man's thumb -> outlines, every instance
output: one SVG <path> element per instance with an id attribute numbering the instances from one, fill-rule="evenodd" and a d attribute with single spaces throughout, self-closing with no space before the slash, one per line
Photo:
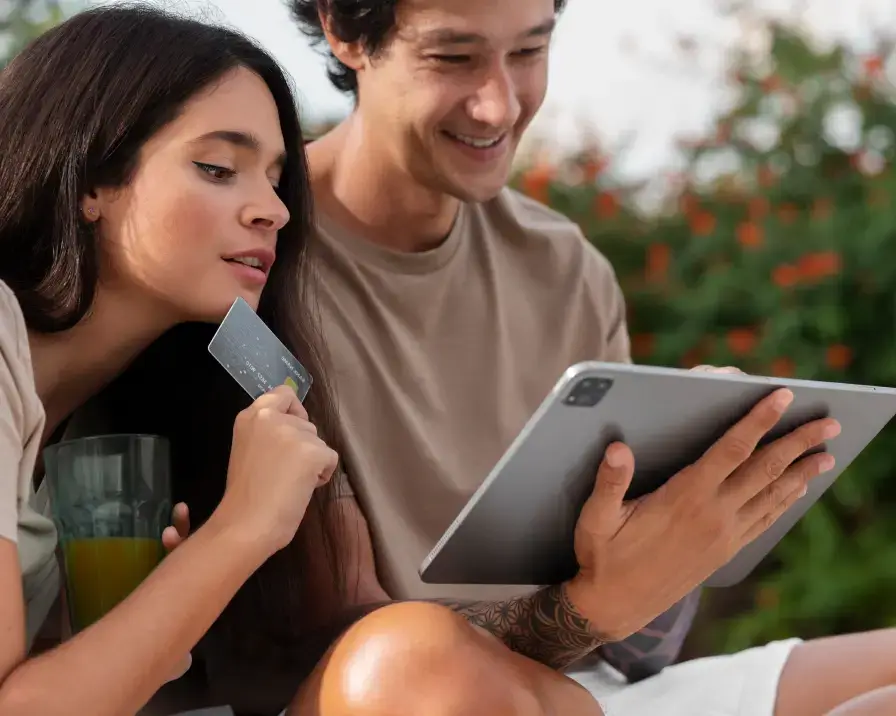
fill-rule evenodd
<path id="1" fill-rule="evenodd" d="M 609 517 L 618 515 L 632 481 L 634 472 L 634 457 L 630 449 L 623 443 L 616 442 L 609 445 L 605 452 L 604 456 L 597 473 L 594 490 L 588 502 L 589 511 L 597 519 L 604 515 Z"/>

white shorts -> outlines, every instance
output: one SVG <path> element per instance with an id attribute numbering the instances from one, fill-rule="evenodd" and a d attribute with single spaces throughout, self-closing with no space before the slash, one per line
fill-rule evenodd
<path id="1" fill-rule="evenodd" d="M 617 672 L 602 661 L 588 671 L 568 671 L 568 675 L 592 693 L 608 716 L 773 716 L 780 676 L 793 648 L 802 642 L 798 639 L 772 643 L 734 654 L 693 660 L 669 667 L 658 675 L 632 685 L 627 684 Z"/>

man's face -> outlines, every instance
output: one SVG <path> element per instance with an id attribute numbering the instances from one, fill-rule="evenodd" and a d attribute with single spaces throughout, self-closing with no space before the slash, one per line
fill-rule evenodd
<path id="1" fill-rule="evenodd" d="M 513 157 L 522 135 L 542 103 L 546 92 L 549 41 L 554 22 L 554 0 L 402 0 L 398 3 L 396 32 L 388 44 L 359 74 L 359 109 L 362 119 L 394 162 L 422 186 L 467 201 L 484 201 L 494 197 L 507 183 Z"/>

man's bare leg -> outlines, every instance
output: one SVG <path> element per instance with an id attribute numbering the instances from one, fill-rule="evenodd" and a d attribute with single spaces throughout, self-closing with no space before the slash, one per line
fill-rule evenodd
<path id="1" fill-rule="evenodd" d="M 896 628 L 820 639 L 801 644 L 793 651 L 783 671 L 779 685 L 775 716 L 855 716 L 873 713 L 877 716 L 896 715 L 896 693 L 890 687 L 896 685 Z M 867 702 L 877 706 L 877 710 L 867 710 Z M 881 703 L 890 705 L 890 710 L 884 709 Z M 869 701 L 861 700 L 867 693 Z M 890 701 L 876 701 L 887 697 Z"/>
<path id="2" fill-rule="evenodd" d="M 300 689 L 286 716 L 415 716 L 422 714 L 433 716 L 603 716 L 603 711 L 587 691 L 566 676 L 513 652 L 489 634 L 476 629 L 456 613 L 439 605 L 409 602 L 387 606 L 367 616 L 346 631 L 332 647 Z"/>

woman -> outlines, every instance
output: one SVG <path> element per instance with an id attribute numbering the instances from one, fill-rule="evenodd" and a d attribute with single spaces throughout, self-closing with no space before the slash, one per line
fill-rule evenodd
<path id="1" fill-rule="evenodd" d="M 55 532 L 49 519 L 31 509 L 32 489 L 41 482 L 34 469 L 40 450 L 88 398 L 106 385 L 147 347 L 177 324 L 220 320 L 237 295 L 257 307 L 265 283 L 271 288 L 260 307 L 315 376 L 320 371 L 306 337 L 292 328 L 307 322 L 281 284 L 299 268 L 310 216 L 300 132 L 288 83 L 270 57 L 236 34 L 143 9 L 115 8 L 83 13 L 35 41 L 0 74 L 0 152 L 0 458 L 2 462 L 0 522 L 0 714 L 125 714 L 137 711 L 178 667 L 247 578 L 293 538 L 315 488 L 327 482 L 336 466 L 337 454 L 319 437 L 297 397 L 287 388 L 278 388 L 239 413 L 231 412 L 220 453 L 230 453 L 225 492 L 205 522 L 125 601 L 104 618 L 57 649 L 26 660 L 26 650 L 56 595 Z M 319 390 L 308 405 L 318 424 L 326 425 L 328 407 Z M 201 387 L 181 398 L 184 403 L 202 399 Z"/>
<path id="2" fill-rule="evenodd" d="M 330 408 L 310 318 L 304 243 L 311 229 L 310 199 L 301 132 L 289 85 L 272 58 L 236 33 L 150 10 L 117 5 L 81 13 L 37 39 L 0 73 L 0 566 L 0 715 L 135 714 L 177 670 L 208 630 L 210 652 L 229 660 L 273 658 L 285 676 L 278 684 L 264 683 L 245 700 L 252 713 L 276 713 L 294 697 L 292 711 L 323 715 L 416 713 L 423 703 L 430 714 L 466 714 L 472 702 L 497 715 L 538 713 L 521 677 L 506 667 L 490 668 L 488 652 L 451 641 L 456 615 L 435 605 L 396 605 L 361 620 L 339 638 L 342 625 L 311 629 L 339 613 L 342 577 L 333 546 L 337 455 L 330 446 Z M 176 548 L 136 591 L 103 618 L 60 646 L 29 658 L 29 648 L 59 589 L 55 529 L 46 515 L 35 510 L 34 490 L 43 490 L 38 455 L 99 392 L 104 417 L 116 431 L 147 430 L 170 438 L 176 496 L 189 502 L 195 529 L 188 539 L 165 539 Z M 252 403 L 205 352 L 211 331 L 238 295 L 252 305 L 315 377 L 307 412 L 289 388 L 278 388 Z M 376 686 L 376 700 L 359 697 L 358 683 Z M 181 506 L 176 519 L 185 534 L 187 515 Z M 347 626 L 369 609 L 341 618 Z"/>

